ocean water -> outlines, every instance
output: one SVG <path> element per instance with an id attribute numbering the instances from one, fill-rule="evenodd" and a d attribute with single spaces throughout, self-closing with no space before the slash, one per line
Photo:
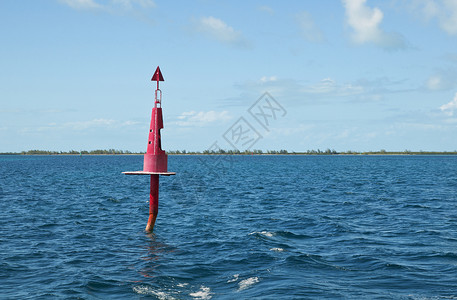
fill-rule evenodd
<path id="1" fill-rule="evenodd" d="M 153 234 L 144 231 L 148 215 L 149 176 L 125 176 L 121 172 L 142 169 L 142 156 L 0 156 L 0 299 L 242 299 L 314 299 L 318 298 L 381 299 L 457 299 L 457 156 L 169 156 L 169 170 L 179 174 L 160 178 L 159 214 Z"/>

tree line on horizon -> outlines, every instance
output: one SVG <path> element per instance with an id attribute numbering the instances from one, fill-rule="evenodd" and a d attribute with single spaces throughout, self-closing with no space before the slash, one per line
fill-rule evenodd
<path id="1" fill-rule="evenodd" d="M 93 150 L 89 151 L 85 150 L 78 151 L 74 150 L 66 151 L 59 151 L 39 150 L 35 150 L 21 151 L 20 153 L 12 152 L 0 153 L 2 155 L 101 155 L 106 154 L 104 155 L 127 154 L 141 154 L 139 153 L 135 153 L 127 150 L 105 149 L 96 149 L 98 150 Z"/>
<path id="2" fill-rule="evenodd" d="M 264 151 L 259 149 L 239 151 L 241 150 L 229 150 L 220 149 L 216 150 L 193 151 L 181 150 L 173 150 L 167 151 L 167 154 L 174 155 L 457 155 L 457 150 L 451 151 L 413 151 L 409 150 L 399 151 L 387 151 L 383 149 L 376 151 L 368 151 L 362 152 L 349 150 L 341 152 L 339 152 L 333 149 L 319 150 L 309 150 L 302 152 L 288 151 L 283 149 L 279 150 L 270 150 Z M 16 152 L 12 152 L 0 153 L 0 155 L 126 155 L 143 154 L 146 152 L 134 152 L 127 150 L 107 149 L 99 149 L 89 151 L 85 150 L 77 151 L 76 150 L 64 151 L 34 150 L 23 151 L 18 153 Z"/>

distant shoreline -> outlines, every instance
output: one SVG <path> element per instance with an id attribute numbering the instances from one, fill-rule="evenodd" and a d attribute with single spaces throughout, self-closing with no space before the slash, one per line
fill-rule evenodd
<path id="1" fill-rule="evenodd" d="M 382 156 L 391 155 L 457 155 L 457 151 L 412 151 L 406 150 L 401 152 L 399 151 L 374 151 L 358 152 L 354 151 L 340 152 L 333 150 L 331 151 L 309 150 L 305 152 L 289 152 L 284 150 L 278 151 L 269 151 L 265 153 L 258 150 L 237 152 L 221 150 L 217 152 L 211 152 L 207 151 L 201 152 L 171 151 L 166 153 L 170 155 L 190 156 L 195 155 L 224 155 L 261 156 L 284 155 L 305 155 L 309 156 L 318 155 L 323 156 L 330 155 L 334 156 L 343 155 L 351 155 L 355 156 L 362 155 L 377 155 Z M 110 155 L 143 155 L 146 153 L 138 153 L 126 151 L 114 150 L 105 150 L 83 151 L 80 152 L 76 151 L 62 152 L 38 150 L 29 150 L 31 151 L 13 152 L 8 152 L 0 153 L 0 155 L 8 155 L 17 156 L 24 155 L 28 156 L 39 155 L 50 155 L 59 156 L 64 155 L 69 156 L 76 156 L 99 155 L 103 156 Z"/>

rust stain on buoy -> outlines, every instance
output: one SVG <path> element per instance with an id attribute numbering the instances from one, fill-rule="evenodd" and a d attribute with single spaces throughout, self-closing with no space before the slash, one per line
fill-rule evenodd
<path id="1" fill-rule="evenodd" d="M 175 175 L 176 173 L 167 171 L 167 155 L 161 147 L 161 136 L 160 131 L 163 127 L 162 106 L 161 108 L 162 93 L 159 87 L 159 81 L 164 81 L 162 74 L 158 66 L 151 80 L 157 82 L 157 87 L 155 91 L 155 98 L 154 105 L 152 112 L 150 127 L 149 131 L 147 151 L 144 156 L 143 171 L 135 171 L 123 172 L 123 174 L 130 175 L 151 175 L 150 187 L 149 216 L 145 231 L 149 232 L 153 231 L 158 212 L 159 184 L 159 176 L 162 175 L 166 176 Z"/>

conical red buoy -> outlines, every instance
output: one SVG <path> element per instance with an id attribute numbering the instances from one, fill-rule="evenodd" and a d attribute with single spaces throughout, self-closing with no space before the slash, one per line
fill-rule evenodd
<path id="1" fill-rule="evenodd" d="M 159 175 L 163 175 L 168 176 L 177 174 L 176 173 L 167 171 L 167 156 L 164 150 L 161 149 L 161 138 L 160 131 L 163 127 L 162 106 L 161 108 L 162 93 L 159 87 L 159 81 L 165 81 L 158 66 L 151 80 L 152 81 L 157 81 L 157 87 L 155 91 L 155 100 L 151 118 L 148 140 L 147 152 L 144 156 L 143 171 L 122 172 L 127 175 L 151 175 L 150 189 L 149 214 L 148 222 L 146 226 L 146 231 L 150 232 L 153 231 L 158 212 L 159 184 Z"/>

